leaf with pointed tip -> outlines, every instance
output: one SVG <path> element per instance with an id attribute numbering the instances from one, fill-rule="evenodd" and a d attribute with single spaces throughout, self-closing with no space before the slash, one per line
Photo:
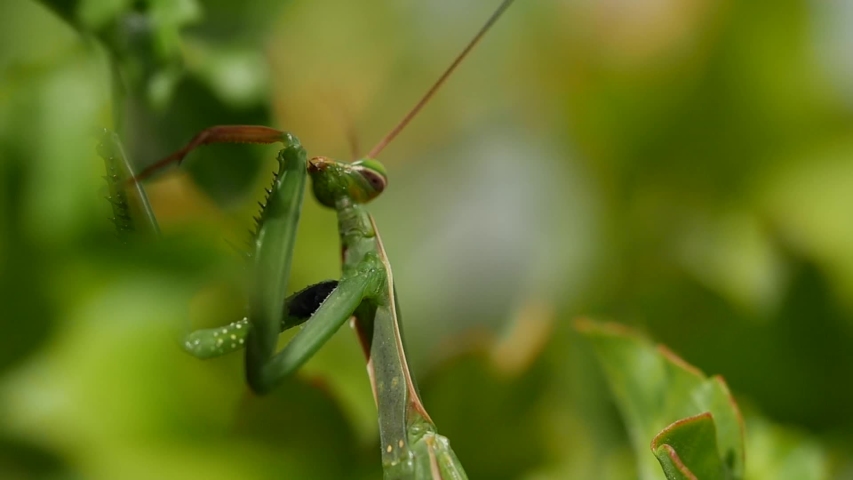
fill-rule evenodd
<path id="1" fill-rule="evenodd" d="M 662 346 L 656 346 L 624 326 L 611 323 L 599 323 L 584 320 L 577 322 L 577 327 L 591 342 L 603 367 L 618 407 L 625 419 L 630 438 L 638 457 L 638 470 L 642 479 L 661 479 L 659 468 L 647 453 L 649 442 L 655 438 L 652 448 L 658 459 L 666 455 L 664 471 L 668 479 L 692 478 L 689 471 L 670 467 L 677 463 L 673 458 L 678 458 L 688 468 L 701 464 L 704 472 L 707 458 L 713 456 L 722 469 L 719 476 L 696 474 L 694 478 L 742 478 L 744 469 L 744 435 L 741 415 L 723 379 L 717 376 L 709 378 Z M 708 441 L 707 421 L 711 421 L 713 442 Z M 698 420 L 697 415 L 708 413 L 708 420 Z"/>
<path id="2" fill-rule="evenodd" d="M 689 480 L 703 479 L 712 480 L 724 480 L 731 477 L 727 474 L 718 452 L 717 433 L 713 417 L 708 411 L 695 416 L 676 421 L 658 434 L 652 441 L 651 448 L 661 465 L 665 474 L 668 479 Z"/>

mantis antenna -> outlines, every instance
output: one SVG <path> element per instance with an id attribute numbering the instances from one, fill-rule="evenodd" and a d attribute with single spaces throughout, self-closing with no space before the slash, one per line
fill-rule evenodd
<path id="1" fill-rule="evenodd" d="M 187 154 L 199 146 L 215 143 L 251 143 L 268 144 L 280 141 L 286 133 L 279 130 L 268 127 L 249 125 L 226 125 L 211 127 L 199 133 L 184 147 L 176 152 L 144 169 L 138 174 L 127 180 L 128 185 L 137 183 L 148 177 L 161 168 L 172 163 L 180 163 Z M 503 0 L 484 25 L 451 64 L 418 102 L 388 134 L 368 153 L 367 158 L 375 158 L 410 122 L 416 116 L 485 34 L 515 0 Z M 354 137 L 351 133 L 351 143 L 355 149 Z"/>
<path id="2" fill-rule="evenodd" d="M 515 0 L 504 0 L 494 12 L 484 25 L 479 31 L 427 92 L 393 129 L 372 148 L 366 158 L 376 158 L 379 153 L 401 132 L 429 101 L 468 54 L 511 4 Z"/>

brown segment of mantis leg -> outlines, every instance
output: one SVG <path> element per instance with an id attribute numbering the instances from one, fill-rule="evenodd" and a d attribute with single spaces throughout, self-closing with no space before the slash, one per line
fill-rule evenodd
<path id="1" fill-rule="evenodd" d="M 240 143 L 269 144 L 277 142 L 287 143 L 288 133 L 270 127 L 251 125 L 221 125 L 207 128 L 196 135 L 181 149 L 147 167 L 129 181 L 139 182 L 149 177 L 154 173 L 173 163 L 180 164 L 189 153 L 200 146 L 217 143 Z"/>

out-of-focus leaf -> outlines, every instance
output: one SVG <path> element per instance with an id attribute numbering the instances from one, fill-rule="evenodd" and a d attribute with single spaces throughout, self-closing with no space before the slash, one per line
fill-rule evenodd
<path id="1" fill-rule="evenodd" d="M 267 106 L 255 105 L 250 108 L 233 108 L 217 97 L 216 93 L 196 76 L 187 76 L 176 86 L 175 95 L 165 112 L 154 112 L 142 102 L 131 103 L 128 110 L 132 117 L 127 126 L 133 129 L 123 140 L 134 161 L 141 167 L 156 162 L 184 145 L 198 132 L 210 126 L 224 124 L 245 124 L 270 125 Z M 264 178 L 264 183 L 271 181 L 271 173 L 275 166 L 275 156 L 276 146 L 266 147 L 221 144 L 200 148 L 188 155 L 181 168 L 189 172 L 198 187 L 220 205 L 232 206 L 239 201 L 245 201 L 258 177 L 258 170 L 261 165 L 266 165 L 270 176 Z"/>
<path id="2" fill-rule="evenodd" d="M 782 256 L 772 242 L 770 233 L 763 226 L 757 216 L 747 212 L 726 212 L 718 218 L 703 218 L 697 214 L 679 240 L 678 257 L 681 264 L 702 283 L 717 292 L 733 305 L 754 316 L 765 320 L 778 310 L 788 278 Z"/>
<path id="3" fill-rule="evenodd" d="M 9 479 L 23 479 L 40 478 L 44 479 L 61 478 L 71 479 L 76 478 L 69 472 L 67 463 L 55 453 L 44 449 L 30 443 L 21 441 L 17 439 L 0 436 L 0 478 Z"/>
<path id="4" fill-rule="evenodd" d="M 86 160 L 96 158 L 88 135 L 94 127 L 100 109 L 107 105 L 99 58 L 75 39 L 74 32 L 39 5 L 29 2 L 4 2 L 0 8 L 0 110 L 0 295 L 0 329 L 7 333 L 0 338 L 0 368 L 5 368 L 20 361 L 50 338 L 60 306 L 56 291 L 62 288 L 51 274 L 56 265 L 62 264 L 71 244 L 92 225 L 92 213 L 99 211 L 93 204 L 106 205 L 96 194 L 101 175 L 87 168 Z M 42 32 L 34 42 L 16 40 L 29 30 Z"/>
<path id="5" fill-rule="evenodd" d="M 185 355 L 170 338 L 175 324 L 185 322 L 189 303 L 187 296 L 192 293 L 182 277 L 159 276 L 155 265 L 146 280 L 115 279 L 97 294 L 73 308 L 64 324 L 69 326 L 57 340 L 52 351 L 10 377 L 0 390 L 0 410 L 9 421 L 3 427 L 31 442 L 43 444 L 76 458 L 87 457 L 86 463 L 78 468 L 86 478 L 141 478 L 145 476 L 172 479 L 199 478 L 269 478 L 273 471 L 276 478 L 354 478 L 362 469 L 366 478 L 377 478 L 379 470 L 378 446 L 357 441 L 337 402 L 318 385 L 309 385 L 295 378 L 283 384 L 270 396 L 260 398 L 249 395 L 242 377 L 241 354 L 206 362 Z M 92 292 L 92 282 L 103 283 L 92 274 L 80 274 L 77 268 L 80 292 Z M 101 455 L 88 457 L 92 451 L 101 451 Z"/>
<path id="6" fill-rule="evenodd" d="M 543 369 L 535 368 L 520 377 L 501 376 L 489 363 L 485 355 L 470 354 L 454 360 L 424 379 L 423 386 L 424 404 L 435 422 L 439 433 L 447 437 L 467 473 L 473 478 L 506 479 L 518 478 L 521 474 L 544 460 L 547 450 L 545 437 L 541 433 L 542 421 L 539 403 L 547 385 Z"/>
<path id="7" fill-rule="evenodd" d="M 835 142 L 816 151 L 810 151 L 763 179 L 759 199 L 769 217 L 781 232 L 786 243 L 818 262 L 834 281 L 838 298 L 847 304 L 848 310 L 853 311 L 853 227 L 851 219 L 851 207 L 853 203 L 853 142 L 845 140 Z"/>
<path id="8" fill-rule="evenodd" d="M 747 415 L 747 445 L 749 462 L 746 469 L 746 478 L 757 480 L 767 479 L 780 480 L 822 480 L 841 477 L 830 477 L 829 458 L 823 447 L 813 438 L 802 433 L 775 425 L 764 419 L 753 415 Z"/>
<path id="9" fill-rule="evenodd" d="M 743 425 L 738 409 L 721 377 L 709 378 L 661 346 L 657 347 L 618 324 L 600 324 L 585 320 L 578 322 L 578 329 L 592 341 L 606 374 L 617 404 L 624 417 L 631 440 L 637 453 L 641 479 L 660 479 L 660 474 L 647 450 L 650 441 L 665 427 L 676 421 L 708 412 L 712 415 L 716 430 L 716 443 L 720 451 L 693 453 L 689 457 L 696 458 L 714 454 L 725 468 L 726 478 L 742 478 L 744 469 Z M 683 436 L 701 429 L 701 423 L 678 428 L 672 433 L 678 437 L 678 448 L 687 445 Z M 702 440 L 705 433 L 697 437 L 689 448 L 706 448 L 710 445 Z"/>
<path id="10" fill-rule="evenodd" d="M 305 476 L 299 478 L 353 478 L 353 466 L 371 473 L 377 479 L 380 475 L 380 449 L 377 443 L 360 444 L 351 425 L 345 417 L 340 407 L 320 380 L 309 384 L 296 380 L 288 380 L 279 385 L 270 395 L 259 397 L 247 392 L 241 401 L 234 419 L 235 433 L 240 437 L 262 446 L 263 450 L 274 452 L 286 452 L 287 456 L 278 461 L 299 465 Z M 328 461 L 330 452 L 334 452 L 335 461 Z M 309 417 L 304 414 L 308 411 L 312 412 Z"/>
<path id="11" fill-rule="evenodd" d="M 721 480 L 730 478 L 718 454 L 717 435 L 714 418 L 707 412 L 680 420 L 667 427 L 654 438 L 651 444 L 652 450 L 660 463 L 667 478 L 671 480 Z"/>
<path id="12" fill-rule="evenodd" d="M 197 41 L 192 42 L 188 41 L 186 45 L 187 69 L 206 83 L 219 99 L 233 108 L 246 108 L 264 104 L 268 96 L 269 74 L 266 60 L 257 48 L 211 45 Z"/>
<path id="13" fill-rule="evenodd" d="M 57 308 L 56 302 L 51 299 L 49 281 L 42 272 L 50 265 L 39 252 L 35 251 L 24 232 L 25 217 L 20 210 L 25 170 L 17 161 L 0 162 L 0 289 L 2 293 L 2 314 L 0 318 L 0 327 L 6 334 L 0 336 L 0 371 L 19 361 L 46 341 L 54 326 L 54 318 Z M 0 156 L 10 159 L 9 150 L 0 147 Z"/>

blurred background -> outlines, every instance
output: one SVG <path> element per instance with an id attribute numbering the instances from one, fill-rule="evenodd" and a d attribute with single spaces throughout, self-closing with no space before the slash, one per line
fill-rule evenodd
<path id="1" fill-rule="evenodd" d="M 371 206 L 394 268 L 412 364 L 427 408 L 472 478 L 637 479 L 634 454 L 591 349 L 571 326 L 577 316 L 618 321 L 647 333 L 705 372 L 724 376 L 746 416 L 748 479 L 853 478 L 853 28 L 853 2 L 841 0 L 518 0 L 424 112 L 379 156 L 389 171 L 389 188 Z M 497 6 L 498 0 L 261 0 L 256 2 L 123 0 L 2 1 L 0 14 L 0 477 L 83 479 L 378 478 L 381 474 L 375 408 L 358 342 L 344 327 L 299 374 L 262 399 L 248 395 L 242 375 L 242 354 L 202 362 L 182 353 L 177 339 L 187 328 L 225 324 L 244 315 L 243 263 L 229 244 L 243 245 L 274 165 L 275 147 L 209 146 L 145 185 L 164 235 L 123 244 L 116 239 L 96 133 L 101 126 L 118 131 L 134 164 L 142 168 L 182 145 L 199 129 L 218 124 L 265 124 L 292 131 L 312 154 L 346 159 L 370 149 L 419 98 Z M 335 216 L 307 194 L 291 281 L 293 290 L 340 274 Z"/>

